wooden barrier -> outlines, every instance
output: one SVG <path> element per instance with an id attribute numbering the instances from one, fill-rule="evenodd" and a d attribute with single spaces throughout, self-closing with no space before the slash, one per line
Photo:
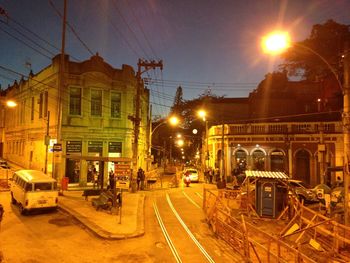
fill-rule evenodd
<path id="1" fill-rule="evenodd" d="M 294 216 L 287 226 L 279 233 L 274 234 L 266 232 L 254 225 L 246 221 L 243 215 L 246 209 L 234 211 L 227 206 L 227 199 L 239 197 L 239 193 L 229 192 L 222 190 L 213 190 L 204 189 L 203 198 L 203 209 L 206 215 L 207 221 L 217 235 L 228 243 L 231 247 L 245 258 L 247 262 L 317 262 L 325 255 L 314 251 L 312 247 L 307 244 L 303 245 L 301 242 L 302 237 L 311 233 L 313 238 L 322 243 L 328 256 L 341 262 L 350 262 L 350 257 L 340 253 L 339 248 L 343 245 L 349 244 L 350 232 L 350 228 L 344 226 L 298 203 L 294 207 Z M 294 232 L 295 234 L 299 233 L 299 237 L 294 241 L 283 235 L 296 221 L 303 227 L 298 232 Z M 327 234 L 332 240 L 327 239 Z M 236 218 L 239 213 L 240 217 Z"/>

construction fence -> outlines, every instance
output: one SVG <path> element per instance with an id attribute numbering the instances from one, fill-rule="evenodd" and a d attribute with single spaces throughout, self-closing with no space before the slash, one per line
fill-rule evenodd
<path id="1" fill-rule="evenodd" d="M 350 228 L 338 223 L 334 220 L 323 215 L 305 206 L 296 200 L 292 202 L 289 213 L 285 210 L 278 219 L 261 218 L 252 210 L 251 202 L 242 194 L 240 190 L 212 190 L 204 189 L 203 198 L 203 209 L 206 215 L 207 221 L 216 235 L 227 242 L 231 247 L 245 258 L 246 262 L 340 262 L 350 262 Z"/>

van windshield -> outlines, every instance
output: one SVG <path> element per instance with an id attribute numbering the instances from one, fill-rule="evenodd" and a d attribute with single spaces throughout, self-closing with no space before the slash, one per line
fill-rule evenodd
<path id="1" fill-rule="evenodd" d="M 51 183 L 34 183 L 34 191 L 42 191 L 53 190 L 53 184 Z"/>

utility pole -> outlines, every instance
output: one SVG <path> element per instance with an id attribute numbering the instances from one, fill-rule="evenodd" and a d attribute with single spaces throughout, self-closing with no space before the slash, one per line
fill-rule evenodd
<path id="1" fill-rule="evenodd" d="M 138 63 L 138 70 L 136 76 L 137 81 L 136 94 L 136 103 L 135 116 L 129 116 L 128 118 L 133 121 L 134 127 L 134 132 L 133 155 L 133 163 L 134 161 L 133 169 L 133 173 L 135 174 L 138 168 L 138 145 L 140 126 L 141 119 L 140 115 L 141 103 L 141 94 L 143 91 L 143 82 L 141 76 L 144 73 L 151 69 L 154 69 L 158 67 L 162 70 L 163 69 L 163 65 L 162 60 L 161 60 L 157 62 L 153 60 L 151 61 L 144 60 L 139 58 Z M 136 178 L 136 176 L 132 177 Z M 142 70 L 143 67 L 143 72 Z"/>
<path id="2" fill-rule="evenodd" d="M 343 168 L 344 173 L 343 177 L 344 187 L 344 209 L 345 225 L 349 225 L 349 193 L 349 175 L 350 141 L 350 71 L 350 56 L 348 48 L 349 48 L 347 44 L 345 47 L 344 62 L 344 72 L 343 95 L 343 126 L 344 148 L 344 170 Z"/>
<path id="3" fill-rule="evenodd" d="M 67 6 L 67 0 L 64 0 L 64 7 L 62 25 L 62 34 L 61 47 L 60 62 L 58 76 L 58 89 L 57 122 L 57 144 L 61 143 L 61 138 L 62 116 L 62 96 L 64 88 L 64 79 L 65 47 L 65 38 L 66 28 Z M 56 166 L 55 153 L 54 151 L 53 154 L 53 161 L 52 168 L 53 166 L 52 175 L 56 180 L 59 180 L 60 174 L 60 169 L 56 169 L 60 166 Z M 57 154 L 61 154 L 61 151 L 60 153 Z"/>
<path id="4" fill-rule="evenodd" d="M 47 112 L 46 128 L 45 145 L 46 146 L 45 149 L 46 149 L 45 156 L 45 164 L 44 171 L 46 175 L 47 173 L 48 156 L 48 147 L 50 143 L 49 129 L 50 123 L 50 111 Z"/>
<path id="5" fill-rule="evenodd" d="M 223 120 L 222 122 L 221 143 L 221 179 L 223 182 L 224 178 L 226 183 L 225 165 L 225 163 L 224 156 L 225 158 L 224 149 L 225 151 L 224 143 L 224 139 L 225 125 Z"/>

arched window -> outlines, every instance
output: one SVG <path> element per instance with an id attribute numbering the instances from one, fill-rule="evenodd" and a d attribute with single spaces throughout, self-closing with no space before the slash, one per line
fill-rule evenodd
<path id="1" fill-rule="evenodd" d="M 284 153 L 280 150 L 275 150 L 270 153 L 271 164 L 271 171 L 279 171 L 284 172 L 285 170 L 285 157 Z"/>
<path id="2" fill-rule="evenodd" d="M 235 152 L 235 156 L 236 168 L 238 173 L 244 172 L 246 170 L 247 162 L 247 153 L 243 150 L 240 149 Z"/>
<path id="3" fill-rule="evenodd" d="M 252 155 L 253 161 L 253 170 L 265 170 L 265 155 L 263 151 L 261 150 L 255 150 Z"/>

